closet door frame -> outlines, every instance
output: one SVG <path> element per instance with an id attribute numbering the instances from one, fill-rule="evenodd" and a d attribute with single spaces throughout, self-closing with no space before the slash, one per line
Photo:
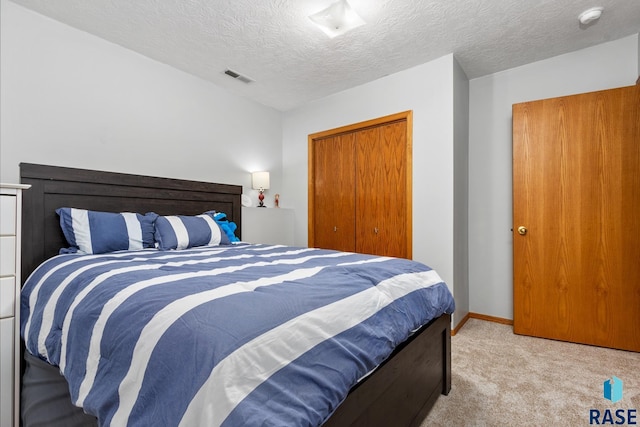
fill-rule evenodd
<path id="1" fill-rule="evenodd" d="M 348 125 L 315 133 L 308 135 L 308 247 L 315 247 L 315 202 L 314 197 L 315 191 L 314 148 L 313 144 L 317 140 L 338 136 L 342 134 L 357 132 L 369 128 L 381 126 L 397 122 L 404 122 L 406 126 L 406 145 L 405 149 L 406 163 L 406 199 L 407 205 L 406 214 L 404 219 L 407 232 L 407 237 L 406 241 L 407 247 L 406 251 L 408 260 L 412 258 L 412 152 L 412 110 L 402 112 L 378 118 Z"/>

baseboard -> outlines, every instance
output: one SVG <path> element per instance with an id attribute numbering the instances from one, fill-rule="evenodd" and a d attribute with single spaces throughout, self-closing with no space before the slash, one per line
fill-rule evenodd
<path id="1" fill-rule="evenodd" d="M 469 317 L 493 322 L 508 325 L 513 325 L 513 320 L 509 319 L 492 316 L 475 313 L 469 313 Z"/>
<path id="2" fill-rule="evenodd" d="M 467 313 L 463 318 L 451 331 L 451 336 L 455 336 L 457 333 L 462 327 L 470 317 L 470 313 Z"/>
<path id="3" fill-rule="evenodd" d="M 451 332 L 451 336 L 455 336 L 467 321 L 472 318 L 477 319 L 508 325 L 513 325 L 513 320 L 509 319 L 492 316 L 477 313 L 469 312 L 464 317 L 459 323 Z"/>

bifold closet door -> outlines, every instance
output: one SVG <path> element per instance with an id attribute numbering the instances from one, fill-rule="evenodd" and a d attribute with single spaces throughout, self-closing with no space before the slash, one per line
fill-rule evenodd
<path id="1" fill-rule="evenodd" d="M 314 247 L 412 259 L 412 111 L 407 111 L 308 135 L 309 169 L 308 194 L 308 245 Z"/>
<path id="2" fill-rule="evenodd" d="M 314 191 L 310 195 L 314 200 L 315 220 L 313 225 L 314 229 L 314 246 L 322 248 L 353 252 L 355 251 L 355 219 L 354 215 L 355 207 L 355 133 L 349 133 L 317 140 L 313 143 L 313 167 Z"/>
<path id="3" fill-rule="evenodd" d="M 356 133 L 356 201 L 355 212 L 356 232 L 355 236 L 356 252 L 407 258 L 407 174 L 407 162 L 406 121 L 399 121 L 362 130 Z"/>

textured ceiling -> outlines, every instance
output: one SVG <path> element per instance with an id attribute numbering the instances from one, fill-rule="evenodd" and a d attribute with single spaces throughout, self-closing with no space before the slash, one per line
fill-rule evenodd
<path id="1" fill-rule="evenodd" d="M 323 97 L 429 61 L 452 52 L 470 79 L 640 32 L 640 0 L 349 0 L 350 4 L 368 24 L 331 40 L 310 22 L 307 16 L 327 7 L 332 0 L 11 0 L 35 11 L 217 84 L 237 94 L 283 111 Z M 581 12 L 593 6 L 604 7 L 602 19 L 588 26 L 580 26 L 577 17 Z M 256 81 L 246 84 L 225 75 L 227 67 Z"/>

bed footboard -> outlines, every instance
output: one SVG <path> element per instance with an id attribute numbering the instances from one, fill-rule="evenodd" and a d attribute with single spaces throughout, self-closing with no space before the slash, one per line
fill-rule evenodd
<path id="1" fill-rule="evenodd" d="M 327 421 L 324 425 L 329 427 L 342 426 L 419 426 L 441 394 L 447 395 L 451 389 L 451 356 L 450 315 L 445 314 L 425 326 L 410 340 L 396 350 L 393 356 L 384 363 L 370 376 L 353 389 L 347 398 Z"/>

